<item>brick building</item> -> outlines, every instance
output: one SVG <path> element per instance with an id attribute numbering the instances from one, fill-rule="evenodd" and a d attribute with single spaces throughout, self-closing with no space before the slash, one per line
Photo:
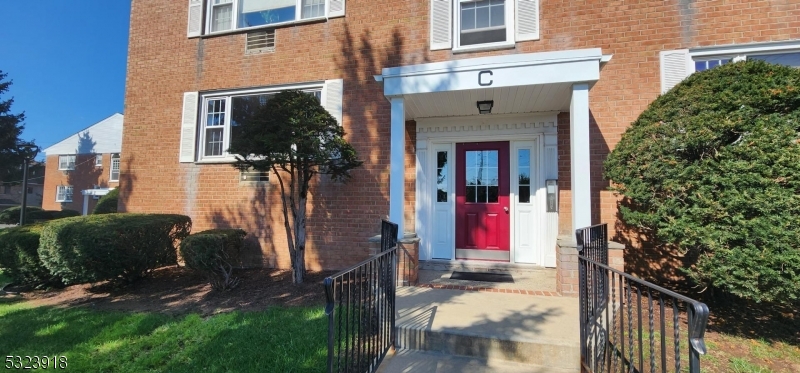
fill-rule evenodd
<path id="1" fill-rule="evenodd" d="M 118 186 L 119 182 L 123 125 L 123 114 L 116 113 L 45 149 L 46 160 L 42 208 L 46 210 L 58 210 L 69 209 L 81 212 L 85 215 L 91 213 L 99 198 Z"/>
<path id="2" fill-rule="evenodd" d="M 309 205 L 307 267 L 340 269 L 368 256 L 368 238 L 378 233 L 379 220 L 386 215 L 420 238 L 420 260 L 475 259 L 554 266 L 556 237 L 592 223 L 616 221 L 616 201 L 602 176 L 602 163 L 627 127 L 653 99 L 692 72 L 739 59 L 756 58 L 797 65 L 800 54 L 800 3 L 790 0 L 703 0 L 581 1 L 559 0 L 199 0 L 177 1 L 133 0 L 126 91 L 126 125 L 123 140 L 120 210 L 134 212 L 170 212 L 191 215 L 196 230 L 214 227 L 242 227 L 259 243 L 251 253 L 253 264 L 289 267 L 277 182 L 242 183 L 226 151 L 238 104 L 290 88 L 312 91 L 344 127 L 364 163 L 349 184 L 340 185 L 321 178 L 314 184 Z"/>

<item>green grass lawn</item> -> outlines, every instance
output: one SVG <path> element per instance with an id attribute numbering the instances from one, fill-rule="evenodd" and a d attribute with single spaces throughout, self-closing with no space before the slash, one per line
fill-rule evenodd
<path id="1" fill-rule="evenodd" d="M 175 316 L 153 313 L 104 312 L 81 308 L 33 307 L 25 303 L 0 298 L 0 353 L 3 359 L 7 356 L 67 356 L 68 371 L 81 372 L 320 372 L 325 371 L 327 324 L 323 308 L 274 308 L 260 312 L 235 312 L 215 315 L 207 318 L 194 314 Z"/>

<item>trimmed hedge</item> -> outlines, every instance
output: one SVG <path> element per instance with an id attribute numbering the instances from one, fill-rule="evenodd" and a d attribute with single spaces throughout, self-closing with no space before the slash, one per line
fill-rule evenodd
<path id="1" fill-rule="evenodd" d="M 800 201 L 800 70 L 758 61 L 748 61 L 728 64 L 694 74 L 654 101 L 626 131 L 605 163 L 605 175 L 614 182 L 612 189 L 623 196 L 619 206 L 620 216 L 627 226 L 636 229 L 656 244 L 685 253 L 697 262 L 686 271 L 698 284 L 755 301 L 790 303 L 800 300 Z"/>
<path id="2" fill-rule="evenodd" d="M 21 207 L 15 206 L 6 209 L 0 212 L 0 224 L 15 224 L 19 223 Z M 26 209 L 26 218 L 29 218 L 31 213 L 43 211 L 41 208 L 28 206 Z"/>
<path id="3" fill-rule="evenodd" d="M 53 274 L 62 278 L 67 283 L 76 283 L 95 282 L 104 280 L 130 282 L 143 276 L 148 272 L 161 266 L 177 264 L 176 243 L 189 235 L 191 227 L 191 220 L 188 216 L 168 214 L 141 214 L 117 213 L 113 214 L 91 215 L 61 219 L 49 222 L 42 231 L 38 253 L 43 263 Z"/>
<path id="4" fill-rule="evenodd" d="M 115 188 L 106 195 L 101 197 L 93 210 L 92 214 L 101 214 L 116 213 L 117 211 L 119 192 L 119 188 Z"/>
<path id="5" fill-rule="evenodd" d="M 40 260 L 38 252 L 40 237 L 43 225 L 37 224 L 8 228 L 0 230 L 0 267 L 4 268 L 4 273 L 10 276 L 14 282 L 25 284 L 38 284 L 54 282 L 55 278 Z"/>
<path id="6" fill-rule="evenodd" d="M 26 207 L 26 219 L 25 224 L 30 224 L 39 221 L 48 221 L 68 217 L 79 216 L 82 214 L 77 211 L 68 209 L 62 210 L 43 210 L 37 207 Z M 21 207 L 12 207 L 0 212 L 0 224 L 15 224 L 19 223 L 19 216 Z"/>
<path id="7" fill-rule="evenodd" d="M 186 267 L 204 274 L 209 280 L 213 288 L 221 290 L 231 289 L 239 285 L 239 279 L 232 276 L 233 270 L 231 263 L 231 257 L 238 258 L 244 244 L 244 239 L 246 232 L 240 229 L 213 229 L 200 232 L 188 237 L 181 242 L 180 251 Z"/>

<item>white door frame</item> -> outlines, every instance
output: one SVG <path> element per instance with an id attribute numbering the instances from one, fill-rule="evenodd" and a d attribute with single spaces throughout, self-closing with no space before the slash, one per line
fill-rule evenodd
<path id="1" fill-rule="evenodd" d="M 536 161 L 536 186 L 532 185 L 531 196 L 535 213 L 538 233 L 534 233 L 535 244 L 539 249 L 533 264 L 546 265 L 545 255 L 555 257 L 555 241 L 551 249 L 553 253 L 548 252 L 548 237 L 556 235 L 546 231 L 557 229 L 557 225 L 552 227 L 545 223 L 545 169 L 557 169 L 557 159 L 545 156 L 546 148 L 556 149 L 556 113 L 528 114 L 519 115 L 473 116 L 453 118 L 424 118 L 417 121 L 417 139 L 416 232 L 421 239 L 420 260 L 434 260 L 433 243 L 435 236 L 440 245 L 449 242 L 450 260 L 455 259 L 455 171 L 459 166 L 455 160 L 455 143 L 467 142 L 510 141 L 509 156 L 510 197 L 512 202 L 510 208 L 510 263 L 516 263 L 517 221 L 516 200 L 518 182 L 516 178 L 517 162 L 515 158 L 520 144 L 536 144 L 536 154 L 531 155 Z M 438 151 L 448 151 L 448 206 L 436 206 L 436 159 Z M 443 225 L 439 224 L 443 211 L 449 211 L 449 218 Z M 435 215 L 439 208 L 439 218 Z"/>

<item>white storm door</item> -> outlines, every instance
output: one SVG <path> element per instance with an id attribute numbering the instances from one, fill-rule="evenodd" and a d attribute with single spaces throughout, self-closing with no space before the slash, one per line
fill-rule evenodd
<path id="1" fill-rule="evenodd" d="M 541 264 L 540 239 L 542 218 L 539 213 L 536 195 L 539 183 L 539 141 L 521 141 L 513 143 L 511 152 L 512 164 L 511 180 L 514 209 L 514 262 L 519 263 Z"/>
<path id="2" fill-rule="evenodd" d="M 431 165 L 430 169 L 432 174 L 429 178 L 430 182 L 431 203 L 433 204 L 429 235 L 431 239 L 431 259 L 452 260 L 454 251 L 454 196 L 454 163 L 455 159 L 451 144 L 433 146 Z"/>

